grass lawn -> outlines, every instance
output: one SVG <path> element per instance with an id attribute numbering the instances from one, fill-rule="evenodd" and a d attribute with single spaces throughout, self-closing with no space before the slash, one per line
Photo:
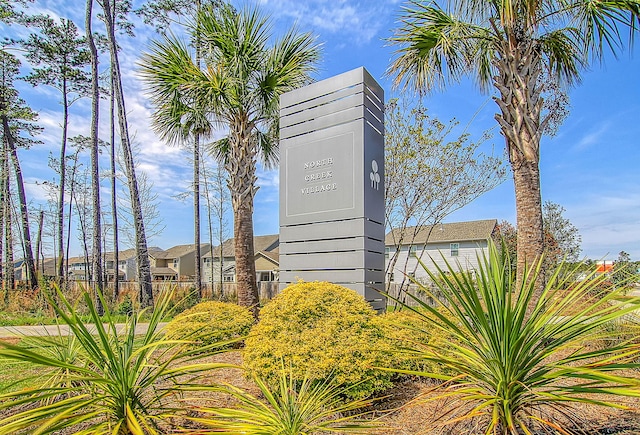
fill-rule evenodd
<path id="1" fill-rule="evenodd" d="M 0 392 L 8 392 L 15 391 L 37 384 L 37 379 L 43 370 L 25 362 L 16 361 L 4 358 L 0 358 Z M 19 339 L 2 339 L 14 343 L 19 341 Z"/>

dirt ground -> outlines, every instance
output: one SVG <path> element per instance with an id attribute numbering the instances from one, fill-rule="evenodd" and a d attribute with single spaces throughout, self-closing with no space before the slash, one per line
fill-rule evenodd
<path id="1" fill-rule="evenodd" d="M 444 424 L 467 411 L 464 404 L 443 400 L 427 400 L 437 395 L 441 386 L 429 380 L 405 378 L 377 399 L 371 407 L 365 410 L 368 419 L 376 421 L 380 426 L 372 433 L 384 435 L 459 435 L 483 433 L 481 420 L 463 421 L 456 424 Z M 559 423 L 569 434 L 584 435 L 640 435 L 640 399 L 621 399 L 620 405 L 629 409 L 618 409 L 584 405 L 580 404 L 552 414 L 551 418 Z M 230 384 L 260 396 L 259 389 L 237 369 L 226 368 L 217 370 L 201 382 Z M 233 399 L 221 394 L 212 395 L 208 393 L 191 404 L 198 406 L 233 407 Z M 204 357 L 203 361 L 213 361 L 239 365 L 243 364 L 240 351 L 232 351 L 209 357 Z M 563 432 L 548 430 L 535 432 L 535 435 L 546 435 L 559 434 Z M 550 416 L 548 412 L 542 416 Z"/>
<path id="2" fill-rule="evenodd" d="M 458 435 L 483 433 L 479 428 L 482 423 L 478 421 L 444 425 L 444 421 L 451 420 L 466 409 L 458 403 L 437 400 L 429 401 L 428 398 L 435 396 L 440 386 L 428 380 L 416 379 L 403 379 L 376 401 L 369 411 L 368 418 L 377 420 L 381 428 L 375 434 L 388 435 Z M 556 412 L 553 417 L 560 421 L 564 429 L 570 429 L 570 434 L 589 435 L 640 435 L 640 399 L 620 399 L 620 405 L 630 408 L 625 410 L 595 406 L 579 405 Z M 215 380 L 246 388 L 254 394 L 259 395 L 258 389 L 237 370 L 222 369 L 215 372 Z M 216 356 L 216 360 L 241 365 L 241 352 L 234 351 Z M 562 432 L 555 431 L 541 431 L 534 435 L 558 434 Z M 219 398 L 224 400 L 224 405 L 233 405 L 227 399 Z"/>

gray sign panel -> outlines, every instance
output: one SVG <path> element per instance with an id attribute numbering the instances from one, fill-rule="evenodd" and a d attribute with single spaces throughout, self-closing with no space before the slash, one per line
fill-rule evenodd
<path id="1" fill-rule="evenodd" d="M 357 290 L 377 309 L 384 309 L 385 301 L 375 289 L 384 289 L 384 139 L 383 135 L 384 103 L 383 91 L 364 68 L 354 70 L 285 94 L 281 97 L 280 222 L 280 277 L 281 287 L 298 280 L 328 280 Z"/>

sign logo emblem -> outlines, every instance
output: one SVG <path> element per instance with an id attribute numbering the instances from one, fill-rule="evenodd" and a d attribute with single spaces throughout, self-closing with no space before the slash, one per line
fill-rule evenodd
<path id="1" fill-rule="evenodd" d="M 372 160 L 371 166 L 372 168 L 372 172 L 370 173 L 371 187 L 377 189 L 375 190 L 379 190 L 380 176 L 379 172 L 378 171 L 378 164 L 376 160 Z"/>

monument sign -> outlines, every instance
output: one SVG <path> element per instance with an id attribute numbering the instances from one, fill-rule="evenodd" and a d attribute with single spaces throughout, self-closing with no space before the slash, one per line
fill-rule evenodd
<path id="1" fill-rule="evenodd" d="M 377 310 L 383 310 L 387 301 L 377 290 L 384 290 L 384 95 L 382 89 L 363 67 L 281 95 L 280 104 L 280 289 L 301 279 L 308 281 L 328 281 L 357 290 Z"/>

